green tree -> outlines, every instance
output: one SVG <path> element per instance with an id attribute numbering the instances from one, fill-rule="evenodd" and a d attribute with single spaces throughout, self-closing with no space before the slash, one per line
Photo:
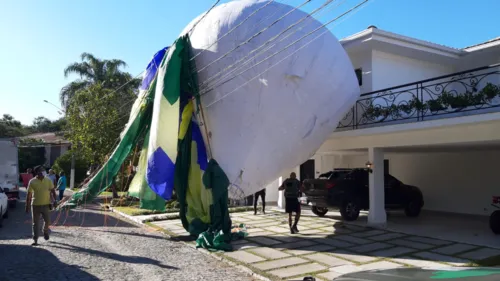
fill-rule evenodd
<path id="1" fill-rule="evenodd" d="M 56 132 L 60 132 L 64 130 L 67 122 L 65 118 L 61 118 L 57 120 L 53 121 L 52 121 L 45 117 L 41 116 L 34 118 L 31 128 L 33 132 L 41 133 Z"/>
<path id="2" fill-rule="evenodd" d="M 133 101 L 135 97 L 134 93 L 130 91 L 113 91 L 104 87 L 100 83 L 79 91 L 73 96 L 66 112 L 69 129 L 67 137 L 72 142 L 74 149 L 80 153 L 92 165 L 101 164 L 105 161 L 116 144 L 121 132 L 128 120 Z"/>
<path id="3" fill-rule="evenodd" d="M 73 151 L 68 151 L 64 153 L 64 154 L 57 158 L 52 168 L 56 172 L 58 173 L 62 171 L 66 174 L 67 180 L 68 185 L 71 177 L 71 162 Z M 87 171 L 89 167 L 89 163 L 78 153 L 75 153 L 75 186 L 83 182 L 87 175 Z"/>
<path id="4" fill-rule="evenodd" d="M 8 114 L 4 114 L 0 120 L 0 138 L 19 137 L 25 135 L 27 132 L 27 128 L 26 128 L 22 125 L 20 121 L 14 119 L 14 117 Z"/>
<path id="5" fill-rule="evenodd" d="M 133 78 L 130 74 L 121 70 L 122 67 L 126 67 L 126 63 L 124 61 L 116 59 L 108 60 L 102 60 L 89 53 L 81 53 L 81 62 L 76 62 L 69 65 L 65 68 L 64 72 L 65 78 L 72 74 L 78 75 L 79 79 L 71 82 L 60 90 L 60 99 L 62 106 L 66 108 L 70 105 L 70 100 L 75 96 L 77 92 L 98 84 L 105 89 L 119 89 L 123 92 L 133 92 L 139 87 L 141 80 Z"/>

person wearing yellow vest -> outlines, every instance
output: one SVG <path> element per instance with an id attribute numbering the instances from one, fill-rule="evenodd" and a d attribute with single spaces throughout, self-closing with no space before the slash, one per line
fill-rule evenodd
<path id="1" fill-rule="evenodd" d="M 43 230 L 44 239 L 49 240 L 50 211 L 51 197 L 55 199 L 56 195 L 52 180 L 44 176 L 44 170 L 42 166 L 37 166 L 34 171 L 36 176 L 32 179 L 29 182 L 27 190 L 26 209 L 26 213 L 29 213 L 31 205 L 33 239 L 34 241 L 32 245 L 36 247 L 38 241 L 40 225 L 40 217 L 41 215 L 44 221 Z"/>

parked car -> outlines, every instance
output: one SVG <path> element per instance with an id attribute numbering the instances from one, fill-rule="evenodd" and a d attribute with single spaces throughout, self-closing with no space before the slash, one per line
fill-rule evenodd
<path id="1" fill-rule="evenodd" d="M 8 217 L 8 198 L 6 194 L 3 189 L 3 188 L 0 187 L 0 227 L 2 227 L 3 222 L 3 218 L 4 219 Z"/>
<path id="2" fill-rule="evenodd" d="M 344 169 L 340 171 L 332 171 L 331 175 L 327 178 L 310 179 L 304 181 L 304 191 L 309 200 L 312 204 L 312 212 L 319 216 L 323 216 L 327 213 L 329 208 L 339 208 L 342 218 L 348 221 L 356 220 L 359 216 L 360 210 L 369 210 L 369 173 L 368 169 L 358 168 L 360 169 Z M 415 217 L 419 215 L 424 204 L 423 195 L 419 188 L 405 184 L 389 174 L 385 174 L 384 178 L 385 190 L 385 209 L 404 209 L 407 216 L 411 217 Z"/>
<path id="3" fill-rule="evenodd" d="M 344 175 L 349 172 L 353 170 L 352 169 L 344 168 L 337 168 L 333 170 L 319 175 L 318 179 L 329 180 L 333 180 Z M 308 198 L 306 194 L 301 194 L 303 195 L 299 198 L 299 202 L 303 205 L 311 205 L 311 201 Z"/>

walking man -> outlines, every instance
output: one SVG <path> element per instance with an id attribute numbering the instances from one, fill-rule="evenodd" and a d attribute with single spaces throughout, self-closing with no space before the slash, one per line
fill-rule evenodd
<path id="1" fill-rule="evenodd" d="M 301 185 L 299 180 L 297 180 L 296 175 L 293 171 L 289 178 L 285 180 L 279 188 L 279 190 L 285 190 L 285 202 L 286 206 L 285 207 L 286 211 L 289 215 L 289 223 L 291 235 L 299 232 L 297 225 L 299 221 L 301 212 L 301 208 L 298 197 L 301 190 Z M 292 226 L 292 216 L 294 212 L 296 213 L 295 220 Z"/>
<path id="2" fill-rule="evenodd" d="M 262 213 L 265 214 L 265 202 L 266 190 L 265 188 L 255 193 L 254 198 L 254 215 L 258 214 L 257 213 L 257 203 L 259 196 L 261 197 L 262 201 Z"/>
<path id="3" fill-rule="evenodd" d="M 31 208 L 32 218 L 33 246 L 38 245 L 37 241 L 38 241 L 40 225 L 40 217 L 41 215 L 44 221 L 43 230 L 44 239 L 49 240 L 50 211 L 51 195 L 55 198 L 56 196 L 52 181 L 44 176 L 44 170 L 42 166 L 37 166 L 34 170 L 36 177 L 30 180 L 27 191 L 28 192 L 26 202 L 26 213 L 29 213 L 30 207 L 31 204 Z"/>
<path id="4" fill-rule="evenodd" d="M 65 189 L 67 184 L 65 174 L 64 172 L 60 172 L 59 177 L 59 179 L 57 183 L 57 189 L 59 192 L 59 200 L 60 202 L 63 198 Z"/>

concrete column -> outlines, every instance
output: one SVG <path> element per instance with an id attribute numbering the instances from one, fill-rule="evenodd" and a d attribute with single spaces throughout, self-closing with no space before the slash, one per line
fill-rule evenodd
<path id="1" fill-rule="evenodd" d="M 51 154 L 51 144 L 47 144 L 46 146 L 45 144 L 45 161 L 44 165 L 50 167 L 51 165 L 51 160 L 50 162 Z"/>
<path id="2" fill-rule="evenodd" d="M 278 208 L 284 210 L 285 208 L 285 202 L 284 191 L 278 191 L 278 198 L 277 205 L 278 203 Z M 279 177 L 278 182 L 278 187 L 280 187 L 281 186 L 283 181 L 283 177 Z"/>
<path id="3" fill-rule="evenodd" d="M 368 148 L 368 156 L 369 161 L 373 164 L 372 168 L 373 172 L 369 174 L 369 197 L 370 205 L 368 219 L 368 224 L 372 226 L 381 227 L 385 227 L 387 220 L 385 209 L 384 174 L 383 168 L 384 156 L 382 148 Z"/>

